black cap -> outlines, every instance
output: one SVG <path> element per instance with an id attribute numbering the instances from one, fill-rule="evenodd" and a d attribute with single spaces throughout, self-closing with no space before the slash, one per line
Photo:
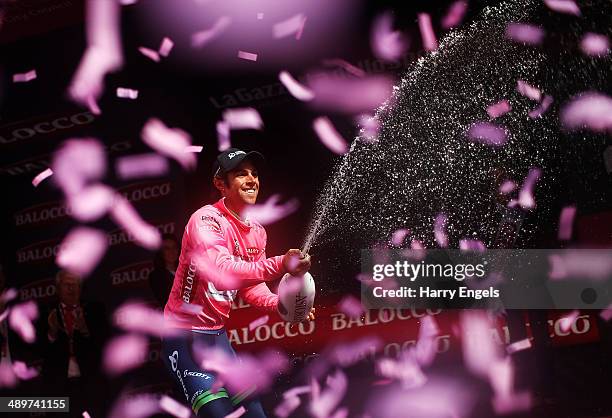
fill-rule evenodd
<path id="1" fill-rule="evenodd" d="M 246 159 L 250 160 L 259 168 L 265 163 L 265 159 L 263 155 L 256 151 L 252 151 L 246 152 L 236 148 L 229 148 L 218 155 L 213 164 L 213 177 L 224 174 L 236 168 L 240 163 Z"/>

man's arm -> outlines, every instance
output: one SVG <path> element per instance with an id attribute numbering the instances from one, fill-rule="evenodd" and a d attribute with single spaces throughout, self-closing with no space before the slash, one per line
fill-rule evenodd
<path id="1" fill-rule="evenodd" d="M 278 305 L 278 295 L 271 292 L 266 283 L 260 283 L 260 284 L 239 290 L 239 295 L 245 302 L 268 313 L 272 313 L 276 312 Z"/>

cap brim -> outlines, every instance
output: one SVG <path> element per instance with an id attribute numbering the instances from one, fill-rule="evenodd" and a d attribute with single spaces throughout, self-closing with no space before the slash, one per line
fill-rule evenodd
<path id="1" fill-rule="evenodd" d="M 252 161 L 257 168 L 261 170 L 265 165 L 265 157 L 260 153 L 256 151 L 250 151 L 245 154 L 241 154 L 236 157 L 232 162 L 232 166 L 226 169 L 225 173 L 235 169 L 237 167 L 244 161 L 248 159 Z"/>

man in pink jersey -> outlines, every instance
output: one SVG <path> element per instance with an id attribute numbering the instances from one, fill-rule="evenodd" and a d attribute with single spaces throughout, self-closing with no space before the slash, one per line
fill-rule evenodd
<path id="1" fill-rule="evenodd" d="M 270 291 L 265 282 L 278 279 L 284 274 L 303 275 L 310 267 L 310 257 L 297 249 L 290 249 L 285 255 L 266 258 L 266 232 L 258 222 L 244 218 L 245 209 L 256 202 L 259 189 L 258 169 L 263 163 L 263 155 L 231 148 L 218 155 L 213 167 L 213 184 L 223 197 L 215 203 L 198 209 L 189 219 L 183 235 L 179 263 L 164 314 L 171 325 L 184 331 L 178 337 L 166 338 L 163 342 L 163 360 L 197 416 L 223 417 L 243 403 L 247 411 L 245 416 L 256 417 L 266 417 L 259 402 L 250 396 L 257 388 L 243 393 L 231 394 L 224 388 L 215 391 L 211 390 L 216 374 L 201 369 L 193 357 L 193 344 L 219 347 L 234 355 L 224 328 L 233 300 L 238 296 L 248 303 L 265 311 L 274 312 L 278 306 L 278 296 Z M 307 319 L 314 320 L 314 308 Z"/>

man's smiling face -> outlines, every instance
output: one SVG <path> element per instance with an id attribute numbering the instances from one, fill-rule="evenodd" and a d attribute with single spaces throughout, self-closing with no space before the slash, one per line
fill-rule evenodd
<path id="1" fill-rule="evenodd" d="M 245 160 L 234 169 L 228 172 L 226 178 L 227 182 L 224 186 L 223 194 L 226 198 L 226 202 L 232 209 L 240 211 L 247 205 L 251 205 L 256 203 L 259 187 L 259 182 L 258 171 L 251 161 Z"/>

